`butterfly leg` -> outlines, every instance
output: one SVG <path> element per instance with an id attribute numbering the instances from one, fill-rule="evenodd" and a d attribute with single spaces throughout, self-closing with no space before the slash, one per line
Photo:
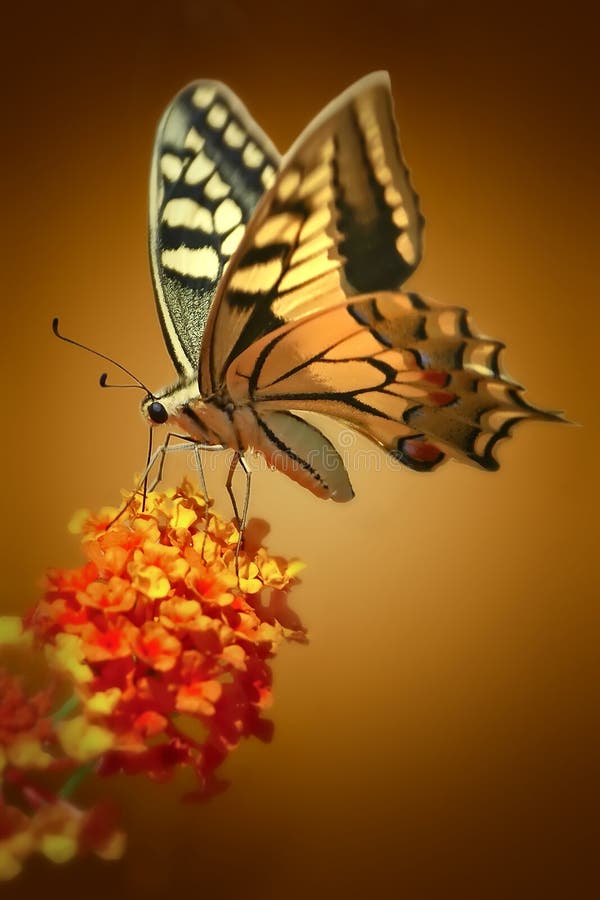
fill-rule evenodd
<path id="1" fill-rule="evenodd" d="M 208 494 L 206 480 L 200 452 L 197 442 L 195 443 L 193 449 L 195 466 L 197 471 L 201 489 L 207 504 L 208 504 Z"/>
<path id="2" fill-rule="evenodd" d="M 132 503 L 134 497 L 143 489 L 144 493 L 143 509 L 145 505 L 146 493 L 153 491 L 162 479 L 165 459 L 168 453 L 179 452 L 189 449 L 189 444 L 194 443 L 194 454 L 199 461 L 199 450 L 221 450 L 226 449 L 221 445 L 207 445 L 196 442 L 188 436 L 181 435 L 174 433 L 169 433 L 162 445 L 149 455 L 145 469 L 138 483 L 129 500 L 112 521 L 111 525 L 123 515 Z M 157 460 L 160 460 L 157 475 L 148 487 L 148 478 Z M 204 473 L 200 462 L 199 470 L 201 473 L 202 487 L 207 497 Z M 179 438 L 184 442 L 176 446 L 170 445 L 170 438 Z"/>
<path id="3" fill-rule="evenodd" d="M 208 494 L 207 485 L 204 472 L 204 468 L 201 456 L 200 451 L 222 451 L 227 448 L 223 445 L 219 444 L 211 445 L 194 442 L 193 453 L 194 451 L 195 467 L 197 470 L 201 488 L 208 503 Z"/>
<path id="4" fill-rule="evenodd" d="M 155 479 L 149 489 L 147 486 L 148 476 L 156 462 L 160 457 L 161 461 L 159 471 L 162 472 L 163 463 L 166 452 L 173 452 L 188 448 L 183 444 L 168 448 L 168 441 L 161 445 L 157 450 L 150 454 L 144 471 L 136 487 L 132 493 L 130 498 L 124 506 L 115 517 L 111 520 L 110 525 L 114 524 L 127 511 L 136 495 L 143 489 L 143 502 L 142 511 L 145 505 L 146 494 L 148 490 L 153 490 L 160 479 Z"/>
<path id="5" fill-rule="evenodd" d="M 226 487 L 234 513 L 234 517 L 239 527 L 240 523 L 240 519 L 239 512 L 235 496 L 232 487 L 232 482 L 234 474 L 241 456 L 236 452 L 232 457 L 226 482 Z"/>
<path id="6" fill-rule="evenodd" d="M 194 442 L 193 453 L 194 451 L 195 465 L 197 470 L 200 483 L 206 503 L 204 521 L 203 538 L 201 551 L 201 555 L 204 560 L 204 552 L 210 519 L 209 510 L 210 505 L 206 481 L 201 457 L 200 450 L 213 450 L 218 451 L 226 449 L 223 445 L 207 445 Z"/>
<path id="7" fill-rule="evenodd" d="M 154 459 L 161 458 L 156 476 L 152 482 L 148 487 L 148 491 L 153 491 L 162 480 L 165 461 L 166 457 L 169 452 L 176 452 L 188 448 L 189 443 L 196 443 L 188 436 L 182 435 L 175 433 L 169 432 L 164 442 L 155 454 Z M 169 446 L 172 438 L 176 438 L 186 443 L 174 446 Z"/>
<path id="8" fill-rule="evenodd" d="M 246 527 L 250 496 L 251 480 L 251 472 L 246 461 L 242 455 L 238 455 L 238 462 L 244 473 L 246 481 L 245 486 L 245 490 L 240 527 L 240 542 L 243 538 L 243 535 Z"/>
<path id="9" fill-rule="evenodd" d="M 239 536 L 236 548 L 235 555 L 236 573 L 239 579 L 239 556 L 246 524 L 249 505 L 251 482 L 251 472 L 246 461 L 240 453 L 236 452 L 232 458 L 226 483 L 226 487 L 230 498 L 239 530 Z M 245 490 L 241 516 L 240 516 L 236 500 L 233 492 L 232 485 L 233 477 L 238 464 L 242 469 L 246 478 Z"/>

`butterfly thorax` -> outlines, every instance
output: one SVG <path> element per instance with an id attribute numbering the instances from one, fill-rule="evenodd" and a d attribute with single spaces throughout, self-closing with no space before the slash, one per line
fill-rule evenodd
<path id="1" fill-rule="evenodd" d="M 151 425 L 165 424 L 170 431 L 186 434 L 199 443 L 214 445 L 221 444 L 236 450 L 244 450 L 247 444 L 239 430 L 247 432 L 244 411 L 236 407 L 226 390 L 213 394 L 209 397 L 203 398 L 199 391 L 197 377 L 191 377 L 180 381 L 145 399 L 142 405 L 142 413 Z M 165 413 L 158 421 L 152 414 L 152 405 L 161 405 Z"/>

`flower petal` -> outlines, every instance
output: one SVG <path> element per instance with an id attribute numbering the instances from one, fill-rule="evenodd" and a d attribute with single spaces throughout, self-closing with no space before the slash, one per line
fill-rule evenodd
<path id="1" fill-rule="evenodd" d="M 83 714 L 72 719 L 57 724 L 56 731 L 62 747 L 70 757 L 81 762 L 85 762 L 99 757 L 114 745 L 114 736 L 109 729 L 91 723 Z"/>

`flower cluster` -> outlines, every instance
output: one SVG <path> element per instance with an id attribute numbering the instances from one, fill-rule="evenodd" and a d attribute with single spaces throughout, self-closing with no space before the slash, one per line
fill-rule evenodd
<path id="1" fill-rule="evenodd" d="M 75 570 L 53 570 L 48 573 L 44 598 L 24 617 L 19 640 L 28 640 L 72 696 L 59 714 L 49 717 L 56 693 L 51 687 L 26 698 L 16 680 L 8 681 L 0 714 L 0 759 L 6 766 L 4 784 L 17 783 L 27 768 L 76 768 L 76 773 L 92 769 L 100 775 L 143 773 L 155 780 L 168 780 L 179 766 L 189 767 L 195 776 L 195 785 L 186 798 L 203 800 L 226 787 L 216 774 L 219 766 L 244 737 L 255 736 L 268 741 L 273 727 L 264 714 L 271 702 L 272 675 L 269 663 L 282 639 L 304 640 L 305 630 L 287 606 L 286 596 L 302 564 L 270 556 L 260 542 L 265 533 L 264 523 L 250 523 L 238 554 L 239 532 L 234 522 L 222 520 L 185 481 L 178 489 L 132 499 L 119 518 L 115 509 L 104 509 L 97 517 L 82 512 L 71 525 L 80 534 L 86 563 Z M 82 848 L 110 857 L 122 849 L 121 835 L 106 809 L 96 809 L 85 815 L 66 802 L 64 791 L 41 803 L 29 782 L 23 792 L 35 814 L 29 816 L 16 806 L 0 805 L 0 878 L 16 874 L 21 860 L 36 848 L 51 858 L 66 858 Z"/>
<path id="2" fill-rule="evenodd" d="M 36 851 L 55 862 L 65 862 L 77 855 L 92 852 L 104 859 L 117 859 L 124 850 L 124 835 L 118 827 L 115 811 L 108 803 L 100 804 L 84 812 L 68 801 L 70 791 L 80 779 L 82 772 L 76 759 L 70 758 L 61 746 L 57 724 L 62 716 L 61 710 L 52 718 L 51 709 L 59 686 L 55 682 L 39 690 L 27 689 L 22 678 L 0 669 L 0 776 L 3 784 L 0 799 L 0 880 L 10 879 L 20 872 L 25 859 Z M 5 654 L 7 647 L 29 654 L 31 650 L 31 634 L 23 630 L 21 621 L 16 617 L 0 618 L 0 644 Z M 59 775 L 63 780 L 63 788 L 60 792 L 38 783 L 41 774 L 48 780 Z"/>

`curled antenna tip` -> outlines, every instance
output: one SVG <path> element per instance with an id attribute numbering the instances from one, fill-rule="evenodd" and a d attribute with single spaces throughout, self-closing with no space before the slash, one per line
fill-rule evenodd
<path id="1" fill-rule="evenodd" d="M 52 328 L 54 333 L 58 338 L 98 357 L 107 361 L 118 368 L 125 373 L 137 383 L 133 386 L 143 389 L 147 394 L 151 394 L 148 389 L 131 371 L 111 357 L 96 350 L 80 342 L 61 334 L 58 329 L 59 317 L 54 317 L 52 324 Z M 117 385 L 111 385 L 107 384 L 107 374 L 103 373 L 100 379 L 100 385 L 103 387 L 117 387 Z"/>

